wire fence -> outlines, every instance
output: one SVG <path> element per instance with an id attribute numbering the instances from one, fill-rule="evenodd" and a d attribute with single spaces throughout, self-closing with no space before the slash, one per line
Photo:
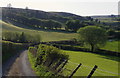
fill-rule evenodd
<path id="1" fill-rule="evenodd" d="M 96 73 L 102 75 L 100 76 L 105 76 L 114 75 L 118 76 L 120 73 L 117 73 L 106 70 L 102 69 L 98 67 L 99 68 L 95 71 Z M 89 70 L 91 70 L 94 68 L 86 65 L 82 65 L 82 67 L 84 67 Z M 75 65 L 76 66 L 80 65 L 78 64 L 80 63 L 76 63 L 69 60 L 68 62 L 70 65 L 70 63 Z M 74 66 L 74 68 L 75 68 L 75 67 Z M 71 70 L 72 70 L 72 69 L 71 68 Z M 89 71 L 89 72 L 90 72 L 91 71 Z"/>

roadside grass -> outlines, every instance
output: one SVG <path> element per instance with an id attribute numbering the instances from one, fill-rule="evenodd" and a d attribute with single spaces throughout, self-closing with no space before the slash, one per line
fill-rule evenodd
<path id="1" fill-rule="evenodd" d="M 0 21 L 0 23 L 2 26 L 2 32 L 10 31 L 15 32 L 24 32 L 28 33 L 32 35 L 36 34 L 40 34 L 42 39 L 42 41 L 54 41 L 67 40 L 72 39 L 77 37 L 77 34 L 75 33 L 69 33 L 61 32 L 49 31 L 37 30 L 31 29 L 27 29 L 12 25 L 13 24 L 9 24 L 2 21 Z"/>
<path id="2" fill-rule="evenodd" d="M 104 47 L 102 48 L 101 49 L 113 51 L 118 52 L 120 52 L 120 51 L 119 47 L 120 41 L 110 41 L 112 42 L 108 41 Z"/>
<path id="3" fill-rule="evenodd" d="M 98 68 L 93 75 L 94 76 L 118 76 L 118 64 L 119 62 L 113 60 L 107 59 L 106 60 L 106 56 L 104 56 L 96 54 L 86 52 L 76 51 L 70 51 L 64 50 L 64 52 L 65 52 L 69 55 L 70 59 L 69 62 L 65 68 L 71 70 L 70 72 L 66 71 L 62 72 L 65 74 L 70 75 L 72 71 L 76 68 L 76 65 L 77 67 L 79 63 L 82 63 L 82 65 L 74 75 L 75 76 L 88 76 L 88 75 L 94 66 L 95 65 L 99 66 L 98 67 Z M 110 57 L 113 58 L 120 58 L 118 57 Z"/>

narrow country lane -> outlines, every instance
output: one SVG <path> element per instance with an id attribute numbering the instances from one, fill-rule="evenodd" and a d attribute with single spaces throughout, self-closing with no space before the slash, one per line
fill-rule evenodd
<path id="1" fill-rule="evenodd" d="M 24 51 L 16 58 L 14 62 L 9 69 L 9 70 L 6 75 L 7 76 L 36 76 L 34 72 L 31 68 L 31 66 L 28 59 L 27 50 Z"/>

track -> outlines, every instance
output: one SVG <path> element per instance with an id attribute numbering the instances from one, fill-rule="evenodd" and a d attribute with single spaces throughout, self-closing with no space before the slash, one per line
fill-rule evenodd
<path id="1" fill-rule="evenodd" d="M 14 62 L 10 67 L 7 73 L 3 75 L 8 76 L 36 76 L 34 72 L 31 68 L 31 66 L 29 62 L 27 54 L 27 50 L 26 50 L 21 53 L 20 54 L 15 60 Z M 7 70 L 6 69 L 6 71 L 7 71 Z"/>

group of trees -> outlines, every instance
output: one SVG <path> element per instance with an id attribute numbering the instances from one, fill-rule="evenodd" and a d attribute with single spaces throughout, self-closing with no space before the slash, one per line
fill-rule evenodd
<path id="1" fill-rule="evenodd" d="M 94 21 L 93 19 L 89 17 L 89 21 L 75 20 L 70 20 L 66 22 L 66 28 L 65 26 L 66 30 L 77 31 L 79 28 L 91 25 L 98 25 L 96 26 L 102 25 L 99 23 L 101 22 L 96 19 Z"/>
<path id="2" fill-rule="evenodd" d="M 66 22 L 66 30 L 68 30 L 77 31 L 80 27 L 84 27 L 86 25 L 84 23 L 78 20 L 70 20 Z"/>
<path id="3" fill-rule="evenodd" d="M 2 35 L 2 40 L 10 41 L 14 42 L 27 43 L 39 43 L 41 40 L 41 36 L 38 34 L 31 35 L 28 33 L 23 33 L 25 32 L 20 33 L 16 32 L 3 32 Z"/>
<path id="4" fill-rule="evenodd" d="M 3 19 L 3 20 L 7 18 L 8 19 L 16 22 L 21 23 L 27 26 L 35 28 L 46 29 L 60 29 L 62 27 L 61 23 L 58 22 L 53 20 L 43 20 L 36 18 L 29 18 L 21 15 L 11 14 L 9 16 L 5 16 Z"/>

